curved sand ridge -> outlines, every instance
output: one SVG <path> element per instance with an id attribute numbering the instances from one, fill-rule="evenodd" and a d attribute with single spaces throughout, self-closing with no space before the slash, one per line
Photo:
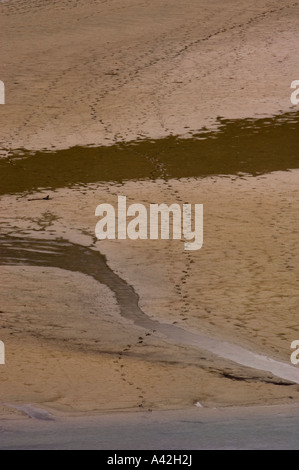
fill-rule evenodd
<path id="1" fill-rule="evenodd" d="M 103 255 L 89 248 L 63 241 L 43 241 L 31 239 L 26 240 L 13 237 L 7 237 L 0 241 L 2 256 L 2 264 L 12 265 L 19 264 L 43 266 L 53 266 L 71 271 L 79 271 L 92 277 L 108 287 L 114 292 L 120 308 L 120 312 L 123 317 L 134 322 L 138 326 L 162 335 L 164 340 L 183 345 L 194 346 L 208 351 L 220 357 L 244 366 L 270 372 L 276 376 L 289 381 L 299 384 L 299 369 L 290 365 L 250 351 L 237 345 L 197 333 L 191 332 L 177 326 L 153 320 L 141 310 L 138 303 L 139 299 L 134 289 L 109 268 Z"/>

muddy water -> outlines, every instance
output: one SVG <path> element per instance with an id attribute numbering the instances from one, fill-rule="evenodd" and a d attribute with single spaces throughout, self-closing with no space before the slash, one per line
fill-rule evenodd
<path id="1" fill-rule="evenodd" d="M 22 149 L 13 153 L 8 158 L 0 159 L 0 194 L 39 190 L 40 187 L 52 189 L 79 184 L 110 181 L 122 181 L 131 179 L 158 178 L 175 178 L 196 176 L 248 174 L 255 175 L 280 170 L 299 168 L 299 113 L 297 112 L 266 119 L 226 120 L 219 118 L 217 130 L 211 131 L 202 130 L 195 135 L 182 139 L 173 136 L 159 140 L 142 140 L 125 144 L 121 143 L 110 147 L 78 147 L 52 152 L 32 152 Z"/>
<path id="2" fill-rule="evenodd" d="M 251 174 L 255 175 L 272 171 L 299 168 L 299 142 L 298 138 L 299 122 L 299 113 L 290 113 L 270 119 L 229 121 L 219 119 L 219 128 L 214 131 L 203 131 L 189 138 L 179 139 L 174 137 L 153 141 L 143 141 L 127 144 L 120 144 L 110 147 L 90 148 L 75 148 L 53 152 L 40 152 L 32 153 L 21 150 L 8 158 L 0 160 L 0 194 L 17 193 L 45 188 L 53 189 L 78 184 L 87 184 L 92 182 L 119 181 L 144 178 L 174 178 L 194 176 Z M 176 326 L 160 323 L 151 319 L 140 309 L 137 295 L 132 287 L 127 284 L 107 266 L 105 258 L 99 253 L 87 248 L 64 241 L 53 241 L 27 240 L 5 237 L 0 242 L 0 264 L 20 264 L 39 266 L 53 266 L 90 275 L 100 282 L 106 285 L 114 292 L 123 316 L 138 325 L 149 330 L 156 330 L 169 341 L 205 349 L 219 356 L 246 366 L 271 372 L 279 377 L 299 384 L 299 370 L 287 364 L 278 362 L 231 344 L 186 331 Z"/>

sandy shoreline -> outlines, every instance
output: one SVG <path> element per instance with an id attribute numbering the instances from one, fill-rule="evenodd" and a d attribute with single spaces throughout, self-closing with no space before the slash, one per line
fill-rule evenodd
<path id="1" fill-rule="evenodd" d="M 58 415 L 49 415 L 43 410 L 29 405 L 25 407 L 31 419 L 26 418 L 1 422 L 1 439 L 0 448 L 8 450 L 77 449 L 119 450 L 120 442 L 122 450 L 154 450 L 152 451 L 175 449 L 177 454 L 181 448 L 191 450 L 217 449 L 230 450 L 234 449 L 279 450 L 294 450 L 298 448 L 298 405 L 288 406 L 251 407 L 243 408 L 228 408 L 165 411 L 151 412 L 105 414 L 100 416 L 81 416 L 65 418 Z"/>
<path id="2" fill-rule="evenodd" d="M 96 221 L 94 211 L 99 202 L 115 203 L 120 190 L 119 185 L 91 185 L 87 188 L 62 189 L 51 192 L 49 201 L 28 201 L 28 197 L 2 196 L 1 203 L 6 212 L 6 222 L 1 231 L 1 237 L 14 236 L 6 239 L 13 251 L 6 252 L 2 243 L 2 260 L 13 264 L 31 259 L 32 266 L 2 266 L 0 270 L 3 319 L 2 338 L 7 344 L 7 351 L 13 351 L 14 363 L 6 366 L 5 381 L 0 394 L 2 403 L 36 403 L 66 411 L 90 411 L 126 409 L 162 409 L 192 406 L 198 401 L 205 406 L 289 403 L 299 398 L 297 386 L 264 372 L 246 368 L 199 348 L 170 343 L 158 332 L 135 326 L 131 321 L 122 318 L 115 297 L 107 287 L 78 272 L 89 255 L 74 252 L 70 261 L 62 240 L 61 261 L 58 261 L 59 238 L 105 254 L 113 271 L 132 286 L 138 294 L 140 307 L 152 319 L 233 343 L 290 365 L 290 344 L 299 334 L 296 321 L 297 301 L 295 284 L 297 264 L 290 265 L 290 252 L 296 261 L 296 231 L 297 221 L 293 203 L 297 196 L 298 170 L 255 177 L 231 179 L 218 177 L 180 180 L 127 182 L 121 186 L 121 193 L 127 196 L 130 203 L 137 200 L 146 204 L 152 201 L 170 203 L 175 193 L 177 201 L 202 202 L 206 208 L 205 245 L 199 252 L 185 252 L 180 241 L 109 241 L 95 242 L 93 233 Z M 22 365 L 23 373 L 18 372 L 18 360 Z M 213 285 L 213 297 L 209 288 Z M 41 354 L 43 348 L 49 353 Z"/>
<path id="3" fill-rule="evenodd" d="M 216 126 L 216 117 L 239 118 L 278 114 L 295 108 L 290 103 L 290 84 L 297 76 L 297 57 L 292 53 L 298 42 L 297 13 L 299 4 L 293 0 L 279 1 L 231 0 L 225 8 L 222 1 L 193 0 L 184 5 L 179 0 L 142 2 L 135 0 L 127 0 L 125 8 L 121 0 L 104 2 L 97 0 L 88 5 L 83 0 L 39 2 L 18 0 L 0 5 L 0 27 L 5 39 L 2 43 L 1 62 L 1 78 L 6 86 L 6 105 L 0 107 L 2 155 L 15 148 L 40 149 L 65 148 L 77 145 L 101 145 L 147 137 L 158 138 L 170 135 L 189 135 L 201 128 Z"/>
<path id="4" fill-rule="evenodd" d="M 295 127 L 287 123 L 299 121 L 290 103 L 290 82 L 297 78 L 298 62 L 294 52 L 298 43 L 297 1 L 260 0 L 220 2 L 190 0 L 187 8 L 180 0 L 162 1 L 117 0 L 85 2 L 81 0 L 36 2 L 31 0 L 0 3 L 0 29 L 5 38 L 2 49 L 0 78 L 6 85 L 6 104 L 0 107 L 1 132 L 0 147 L 2 185 L 0 193 L 1 220 L 0 229 L 0 338 L 6 345 L 6 365 L 1 367 L 0 418 L 24 418 L 23 406 L 33 406 L 63 415 L 181 409 L 195 410 L 198 401 L 204 408 L 298 403 L 299 386 L 258 368 L 244 366 L 200 346 L 176 342 L 161 331 L 139 326 L 121 311 L 127 301 L 119 302 L 121 281 L 133 290 L 141 310 L 150 320 L 226 342 L 290 365 L 290 343 L 299 337 L 298 318 L 298 171 L 296 165 Z M 95 206 L 106 201 L 114 205 L 119 194 L 127 196 L 129 203 L 204 203 L 205 219 L 204 248 L 197 252 L 185 252 L 181 241 L 95 241 Z M 185 137 L 224 125 L 218 145 L 202 146 L 170 140 L 172 135 Z M 100 251 L 114 275 L 110 285 L 102 281 L 96 261 Z M 260 123 L 247 132 L 248 121 L 225 122 L 218 117 L 228 119 L 251 118 L 276 115 L 282 117 Z M 143 143 L 134 154 L 134 144 L 122 160 L 113 144 L 137 140 Z M 109 146 L 110 169 L 102 154 L 85 154 L 83 146 Z M 22 154 L 22 150 L 64 149 L 62 154 Z M 276 130 L 275 138 L 265 130 L 268 126 Z M 162 142 L 142 139 L 166 138 Z M 199 161 L 195 172 L 191 163 Z M 47 195 L 50 200 L 34 200 Z M 116 277 L 118 290 L 112 287 Z M 131 163 L 132 173 L 125 170 Z M 279 150 L 271 153 L 271 145 Z"/>

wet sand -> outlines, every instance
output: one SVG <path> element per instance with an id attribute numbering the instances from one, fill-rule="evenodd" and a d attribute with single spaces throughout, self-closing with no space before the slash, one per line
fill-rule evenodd
<path id="1" fill-rule="evenodd" d="M 201 409 L 144 413 L 118 413 L 114 415 L 103 415 L 99 417 L 75 417 L 63 419 L 59 416 L 47 415 L 41 410 L 31 406 L 25 407 L 27 412 L 33 419 L 26 418 L 2 422 L 0 449 L 94 449 L 119 450 L 120 444 L 123 450 L 170 450 L 215 449 L 232 450 L 236 449 L 279 450 L 298 450 L 298 405 L 294 406 L 280 406 L 237 408 L 206 410 Z"/>
<path id="2" fill-rule="evenodd" d="M 32 0 L 19 0 L 0 4 L 0 28 L 3 35 L 1 58 L 1 78 L 6 86 L 6 105 L 0 108 L 1 130 L 1 143 L 4 155 L 16 148 L 35 149 L 67 148 L 76 145 L 101 145 L 147 137 L 156 138 L 193 133 L 204 127 L 216 127 L 218 116 L 231 119 L 267 116 L 287 111 L 292 107 L 290 101 L 290 83 L 297 78 L 298 62 L 295 52 L 298 42 L 298 3 L 291 0 L 280 1 L 276 0 L 230 0 L 224 7 L 222 1 L 192 0 L 186 5 L 179 0 L 142 2 L 135 0 L 127 0 L 125 6 L 121 0 L 87 2 L 83 0 L 54 0 L 43 2 Z"/>
<path id="3" fill-rule="evenodd" d="M 298 399 L 297 368 L 290 365 L 290 344 L 298 336 L 296 282 L 298 270 L 297 255 L 297 221 L 294 201 L 298 196 L 298 170 L 254 177 L 214 177 L 173 180 L 131 181 L 121 184 L 106 183 L 51 191 L 49 200 L 38 199 L 43 194 L 1 196 L 1 206 L 5 208 L 6 220 L 1 230 L 2 266 L 0 270 L 3 326 L 1 333 L 8 351 L 14 351 L 14 374 L 7 363 L 1 401 L 38 403 L 65 411 L 101 411 L 105 410 L 179 408 L 200 402 L 204 406 L 288 402 Z M 137 241 L 125 240 L 95 241 L 94 230 L 96 220 L 93 210 L 101 202 L 115 203 L 119 193 L 128 196 L 128 202 L 172 202 L 173 196 L 177 201 L 202 202 L 205 208 L 205 246 L 197 252 L 185 252 L 180 241 Z M 228 355 L 224 341 L 278 361 L 283 367 L 270 374 L 273 363 L 266 367 L 249 354 L 249 364 L 237 348 Z M 18 373 L 18 361 L 24 365 L 24 356 L 29 359 L 22 373 Z M 98 252 L 106 255 L 111 272 Z M 284 374 L 288 367 L 294 371 L 293 377 Z M 53 369 L 52 360 L 58 365 Z M 36 374 L 36 367 L 43 372 Z"/>
<path id="4" fill-rule="evenodd" d="M 41 189 L 53 189 L 78 184 L 83 185 L 96 182 L 118 182 L 141 179 L 163 179 L 189 177 L 202 177 L 214 175 L 254 175 L 297 168 L 299 147 L 297 136 L 299 131 L 299 113 L 295 111 L 262 119 L 218 120 L 218 131 L 200 129 L 193 137 L 181 139 L 173 136 L 163 139 L 141 139 L 126 144 L 120 143 L 111 146 L 89 147 L 78 147 L 50 152 L 40 151 L 35 152 L 23 149 L 12 152 L 9 158 L 0 159 L 0 194 L 19 193 Z"/>
<path id="5" fill-rule="evenodd" d="M 145 2 L 95 1 L 87 7 L 84 1 L 37 2 L 19 0 L 0 5 L 0 26 L 6 37 L 2 53 L 5 64 L 0 79 L 6 83 L 6 105 L 0 107 L 1 130 L 0 245 L 0 338 L 6 345 L 6 365 L 1 367 L 0 416 L 17 419 L 36 407 L 70 415 L 110 412 L 195 408 L 196 402 L 205 407 L 263 405 L 299 402 L 298 369 L 290 365 L 290 343 L 298 337 L 298 214 L 295 206 L 298 200 L 298 111 L 290 105 L 290 83 L 297 75 L 296 55 L 291 53 L 298 41 L 297 2 L 231 1 L 227 9 L 219 2 L 190 1 L 187 8 L 180 2 Z M 184 252 L 182 241 L 96 241 L 94 231 L 96 206 L 104 201 L 115 205 L 119 194 L 127 196 L 129 203 L 204 203 L 204 247 L 198 252 Z"/>

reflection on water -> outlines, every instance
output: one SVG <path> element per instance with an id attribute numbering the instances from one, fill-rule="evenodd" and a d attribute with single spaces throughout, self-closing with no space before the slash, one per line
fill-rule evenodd
<path id="1" fill-rule="evenodd" d="M 160 178 L 171 178 L 215 175 L 248 174 L 255 175 L 280 170 L 299 168 L 299 112 L 269 118 L 259 119 L 233 120 L 218 119 L 219 126 L 217 130 L 210 131 L 203 129 L 197 134 L 184 139 L 172 136 L 157 140 L 141 140 L 129 143 L 122 143 L 107 147 L 78 147 L 52 152 L 39 151 L 34 153 L 21 149 L 9 158 L 0 160 L 0 194 L 28 191 L 44 188 L 54 189 L 78 183 L 83 184 L 105 181 L 121 181 L 129 179 Z"/>

